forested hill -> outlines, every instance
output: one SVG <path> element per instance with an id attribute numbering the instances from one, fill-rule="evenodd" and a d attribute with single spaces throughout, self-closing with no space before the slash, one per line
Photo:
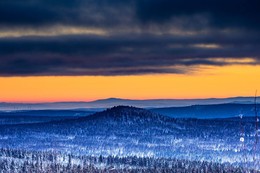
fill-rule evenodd
<path id="1" fill-rule="evenodd" d="M 88 116 L 79 118 L 78 120 L 82 121 L 91 120 L 97 120 L 101 121 L 104 120 L 115 121 L 123 123 L 144 123 L 154 121 L 162 122 L 163 121 L 170 121 L 173 119 L 166 116 L 161 115 L 157 113 L 151 112 L 151 111 L 140 108 L 138 108 L 130 106 L 116 106 L 114 107 L 113 107 L 104 111 L 95 113 L 95 114 Z"/>

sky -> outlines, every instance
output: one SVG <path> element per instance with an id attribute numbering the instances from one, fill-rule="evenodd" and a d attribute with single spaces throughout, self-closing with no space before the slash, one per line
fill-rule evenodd
<path id="1" fill-rule="evenodd" d="M 260 17 L 260 0 L 134 0 L 64 0 L 60 1 L 46 0 L 2 0 L 0 6 L 0 102 L 41 102 L 64 101 L 86 101 L 112 97 L 133 99 L 184 98 L 218 98 L 240 96 L 253 96 L 256 89 L 260 89 Z"/>

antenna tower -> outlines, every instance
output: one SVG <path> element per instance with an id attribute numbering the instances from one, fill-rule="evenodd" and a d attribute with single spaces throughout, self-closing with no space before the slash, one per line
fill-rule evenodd
<path id="1" fill-rule="evenodd" d="M 254 161 L 256 160 L 256 156 L 258 141 L 259 141 L 258 136 L 258 123 L 259 121 L 257 111 L 257 91 L 256 89 L 254 103 L 255 118 L 255 137 L 254 152 Z"/>

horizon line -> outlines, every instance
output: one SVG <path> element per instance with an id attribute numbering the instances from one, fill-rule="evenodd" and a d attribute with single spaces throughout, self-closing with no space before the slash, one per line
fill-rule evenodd
<path id="1" fill-rule="evenodd" d="M 147 101 L 164 100 L 174 100 L 178 101 L 183 100 L 201 100 L 218 99 L 225 99 L 242 98 L 253 98 L 256 96 L 232 96 L 228 97 L 214 97 L 196 98 L 146 98 L 136 99 L 128 98 L 110 97 L 97 99 L 85 100 L 68 100 L 61 101 L 63 100 L 57 101 L 34 101 L 36 102 L 30 101 L 0 101 L 1 104 L 5 103 L 6 104 L 45 104 L 62 103 L 89 103 L 98 101 L 109 100 L 113 100 L 111 99 L 118 100 L 136 101 Z M 260 98 L 260 96 L 255 97 L 258 98 Z"/>

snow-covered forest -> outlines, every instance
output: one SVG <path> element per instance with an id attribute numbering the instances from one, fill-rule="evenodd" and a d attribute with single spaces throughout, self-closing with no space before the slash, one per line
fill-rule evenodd
<path id="1" fill-rule="evenodd" d="M 182 160 L 167 158 L 141 157 L 127 157 L 109 156 L 105 157 L 101 155 L 97 157 L 98 156 L 75 156 L 71 154 L 64 154 L 52 152 L 33 152 L 20 150 L 4 149 L 0 149 L 0 172 L 12 173 L 19 172 L 73 172 L 77 173 L 84 172 L 115 172 L 119 173 L 124 172 L 129 172 L 133 173 L 142 172 L 151 172 L 157 173 L 161 172 L 168 173 L 175 172 L 188 173 L 192 172 L 211 173 L 238 172 L 236 173 L 253 172 L 257 172 L 252 169 L 248 169 L 241 167 L 235 167 L 228 163 L 224 164 L 202 161 L 203 162 L 198 161 Z"/>
<path id="2" fill-rule="evenodd" d="M 260 169 L 259 165 L 260 161 L 259 147 L 255 145 L 255 133 L 254 129 L 255 122 L 253 117 L 240 118 L 212 119 L 178 119 L 168 117 L 142 109 L 125 106 L 119 106 L 91 115 L 77 118 L 51 121 L 47 122 L 20 124 L 4 124 L 0 125 L 0 163 L 2 172 L 97 172 L 104 172 L 114 170 L 118 172 L 220 172 L 245 172 L 250 170 L 255 172 Z"/>

